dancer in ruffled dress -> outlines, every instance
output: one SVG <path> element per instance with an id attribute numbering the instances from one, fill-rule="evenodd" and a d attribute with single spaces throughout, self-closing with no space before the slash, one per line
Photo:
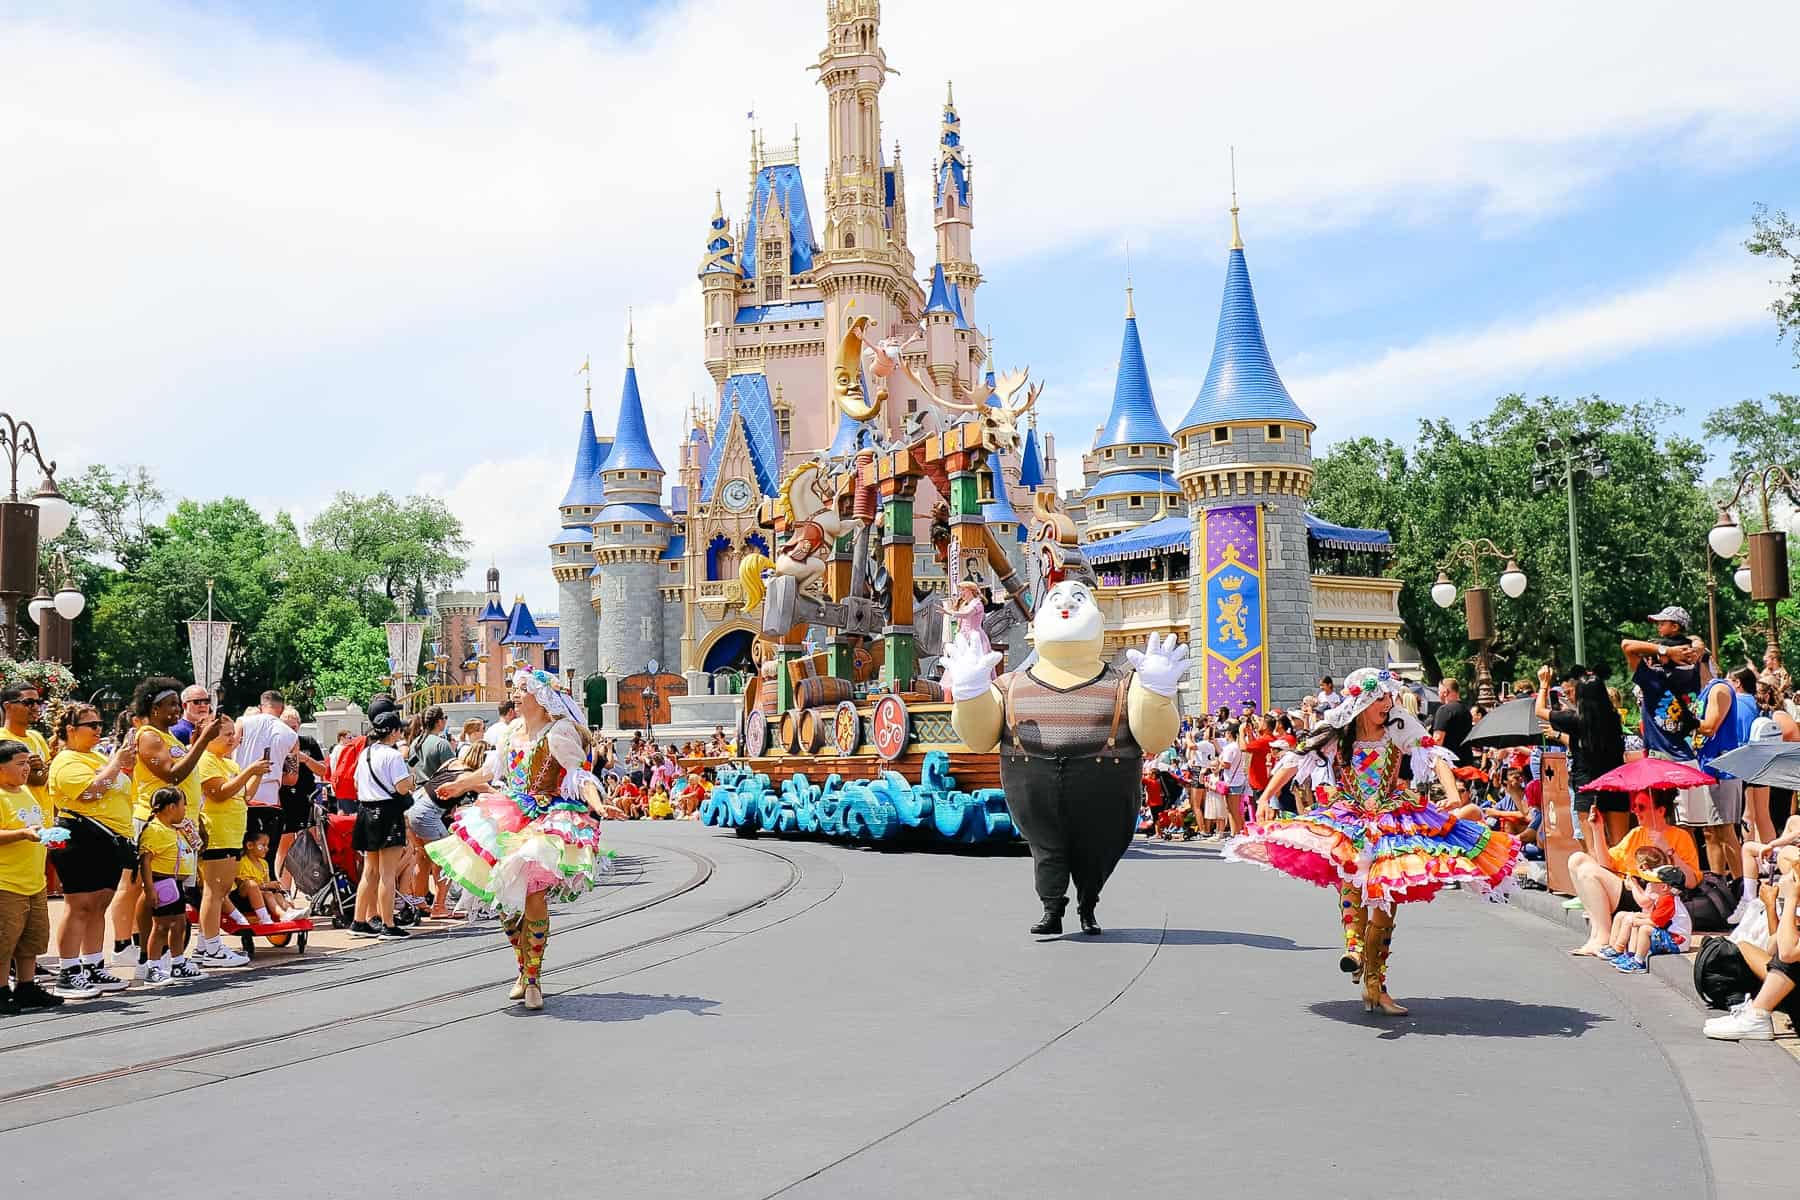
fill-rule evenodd
<path id="1" fill-rule="evenodd" d="M 1388 671 L 1364 668 L 1347 678 L 1343 701 L 1325 713 L 1324 723 L 1296 752 L 1285 756 L 1262 794 L 1264 812 L 1291 778 L 1309 779 L 1323 765 L 1329 778 L 1320 804 L 1305 813 L 1258 822 L 1225 846 L 1225 857 L 1254 863 L 1339 891 L 1345 934 L 1344 970 L 1361 973 L 1366 1011 L 1401 1017 L 1408 1012 L 1387 993 L 1386 970 L 1397 904 L 1430 901 L 1445 884 L 1463 884 L 1482 894 L 1509 887 L 1520 846 L 1509 834 L 1449 814 L 1400 777 L 1401 754 L 1410 754 L 1414 781 L 1438 780 L 1452 809 L 1460 799 L 1451 753 L 1436 745 L 1415 716 L 1393 702 L 1404 685 Z"/>
<path id="2" fill-rule="evenodd" d="M 439 789 L 457 793 L 488 783 L 494 788 L 457 812 L 449 835 L 427 845 L 426 852 L 450 879 L 499 912 L 518 959 L 518 977 L 509 997 L 536 1011 L 544 1006 L 539 980 L 549 929 L 548 902 L 569 900 L 589 890 L 611 868 L 610 856 L 600 842 L 601 790 L 593 774 L 585 713 L 554 677 L 542 671 L 520 670 L 515 674 L 513 694 L 520 716 L 482 770 Z"/>

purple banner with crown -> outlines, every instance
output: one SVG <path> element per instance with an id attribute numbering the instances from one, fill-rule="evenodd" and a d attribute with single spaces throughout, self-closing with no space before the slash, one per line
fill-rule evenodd
<path id="1" fill-rule="evenodd" d="M 1267 707 L 1267 674 L 1265 670 L 1265 612 L 1263 586 L 1264 529 L 1259 505 L 1207 509 L 1203 515 L 1199 564 L 1204 611 L 1202 701 L 1207 712 L 1226 704 L 1235 716 L 1249 700 L 1260 713 Z M 1203 632 L 1190 630 L 1190 639 Z"/>

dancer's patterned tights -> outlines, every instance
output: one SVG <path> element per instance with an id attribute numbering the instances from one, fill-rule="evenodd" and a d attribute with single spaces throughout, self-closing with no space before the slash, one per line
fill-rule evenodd
<path id="1" fill-rule="evenodd" d="M 550 924 L 548 918 L 528 919 L 523 916 L 514 916 L 506 919 L 502 925 L 517 957 L 520 979 L 528 986 L 538 985 Z"/>

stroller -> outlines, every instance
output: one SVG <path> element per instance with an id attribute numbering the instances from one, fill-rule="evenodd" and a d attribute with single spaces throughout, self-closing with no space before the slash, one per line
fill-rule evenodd
<path id="1" fill-rule="evenodd" d="M 313 914 L 329 917 L 334 928 L 347 928 L 353 918 L 359 867 L 358 857 L 351 847 L 351 831 L 356 818 L 337 814 L 327 787 L 322 782 L 314 795 L 312 825 L 296 834 L 284 863 L 298 890 L 311 897 Z"/>
<path id="2" fill-rule="evenodd" d="M 312 897 L 312 913 L 330 917 L 334 928 L 347 928 L 354 920 L 357 887 L 361 873 L 361 855 L 352 847 L 356 815 L 339 813 L 327 786 L 321 783 L 313 799 L 313 825 L 297 834 L 285 863 L 298 889 Z M 402 897 L 395 897 L 394 924 L 405 928 L 419 921 L 418 909 Z"/>

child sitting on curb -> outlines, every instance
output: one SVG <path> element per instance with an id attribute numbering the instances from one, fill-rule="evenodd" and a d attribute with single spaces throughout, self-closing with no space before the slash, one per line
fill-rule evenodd
<path id="1" fill-rule="evenodd" d="M 1693 938 L 1691 919 L 1677 892 L 1683 876 L 1680 867 L 1662 866 L 1651 869 L 1648 879 L 1640 886 L 1635 879 L 1627 879 L 1642 911 L 1617 913 L 1614 918 L 1610 944 L 1599 952 L 1599 956 L 1609 961 L 1622 973 L 1642 973 L 1647 971 L 1647 958 L 1654 955 L 1683 953 Z"/>

